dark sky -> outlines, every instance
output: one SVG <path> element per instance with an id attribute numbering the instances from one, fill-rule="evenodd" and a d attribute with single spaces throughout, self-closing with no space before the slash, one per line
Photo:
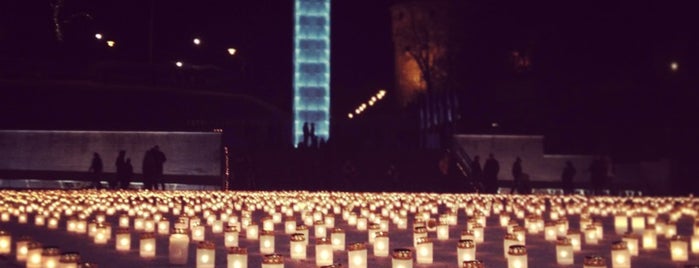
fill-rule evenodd
<path id="1" fill-rule="evenodd" d="M 468 7 L 462 16 L 470 42 L 464 46 L 474 55 L 467 64 L 478 67 L 469 75 L 488 82 L 474 86 L 470 99 L 474 99 L 472 112 L 479 117 L 495 120 L 513 113 L 515 122 L 518 114 L 538 113 L 547 114 L 543 129 L 572 128 L 582 121 L 581 127 L 600 127 L 601 131 L 622 128 L 613 135 L 628 135 L 632 132 L 660 133 L 668 129 L 696 129 L 696 116 L 690 111 L 697 99 L 698 26 L 696 11 L 690 0 L 650 1 L 629 0 L 607 1 L 569 1 L 474 0 L 462 2 Z M 0 58 L 31 58 L 41 60 L 71 59 L 78 62 L 106 58 L 145 63 L 148 54 L 149 20 L 153 11 L 155 62 L 170 63 L 177 60 L 199 64 L 230 65 L 232 60 L 245 62 L 261 96 L 275 96 L 282 108 L 290 110 L 291 96 L 293 0 L 215 1 L 155 1 L 137 0 L 65 0 L 66 6 L 63 11 L 65 42 L 58 46 L 52 31 L 50 0 L 4 1 L 0 4 Z M 393 84 L 393 55 L 390 34 L 389 0 L 334 0 L 332 6 L 332 89 L 334 114 L 343 115 L 380 88 L 387 88 L 390 95 Z M 531 51 L 532 72 L 523 78 L 507 72 L 506 58 L 513 49 Z M 510 104 L 518 104 L 523 95 L 530 95 L 539 111 L 508 109 Z M 96 31 L 117 42 L 117 48 L 105 55 L 107 48 L 93 38 Z M 239 53 L 234 60 L 226 54 L 225 47 L 238 48 Z M 203 46 L 197 49 L 191 44 L 192 37 L 201 37 Z M 671 73 L 668 65 L 673 61 L 679 62 L 679 72 Z M 649 137 L 636 135 L 638 143 Z M 526 89 L 519 93 L 509 87 Z M 535 87 L 536 94 L 526 91 Z"/>

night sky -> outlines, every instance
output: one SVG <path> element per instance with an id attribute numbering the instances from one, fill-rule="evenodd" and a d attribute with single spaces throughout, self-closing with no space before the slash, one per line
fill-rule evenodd
<path id="1" fill-rule="evenodd" d="M 480 1 L 466 1 L 468 7 L 463 14 L 472 42 L 464 45 L 474 56 L 469 58 L 474 80 L 467 96 L 466 116 L 482 123 L 499 120 L 506 128 L 509 121 L 521 132 L 584 134 L 613 137 L 612 142 L 626 141 L 632 147 L 657 137 L 667 141 L 669 136 L 696 133 L 696 113 L 692 112 L 698 98 L 696 93 L 699 56 L 698 22 L 690 1 L 543 1 Z M 230 68 L 244 62 L 253 81 L 255 94 L 267 97 L 284 110 L 291 110 L 293 0 L 219 1 L 153 1 L 132 0 L 110 1 L 66 0 L 63 12 L 65 40 L 61 45 L 56 42 L 52 27 L 50 1 L 4 1 L 0 6 L 0 56 L 4 59 L 24 59 L 50 61 L 88 62 L 108 59 L 132 62 L 148 62 L 149 17 L 154 17 L 154 62 L 170 64 L 176 60 L 204 65 L 209 64 Z M 390 96 L 394 83 L 393 53 L 390 32 L 389 0 L 334 0 L 332 7 L 332 77 L 333 115 L 341 117 L 380 88 L 387 88 Z M 507 58 L 513 50 L 526 51 L 531 55 L 531 70 L 525 74 L 508 73 Z M 97 31 L 116 41 L 118 46 L 110 51 L 93 37 Z M 226 47 L 236 47 L 239 52 L 233 60 L 225 52 Z M 204 44 L 197 48 L 190 41 L 199 36 Z M 536 122 L 521 118 L 521 114 L 535 114 Z M 679 70 L 672 73 L 669 65 L 678 62 Z"/>

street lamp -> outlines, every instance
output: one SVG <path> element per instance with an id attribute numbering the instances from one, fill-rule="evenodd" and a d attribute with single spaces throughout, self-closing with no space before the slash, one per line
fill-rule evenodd
<path id="1" fill-rule="evenodd" d="M 95 37 L 97 40 L 101 40 L 103 37 L 104 36 L 100 33 L 96 33 L 95 36 Z"/>
<path id="2" fill-rule="evenodd" d="M 228 54 L 232 56 L 236 54 L 237 50 L 234 48 L 228 48 L 227 50 Z"/>
<path id="3" fill-rule="evenodd" d="M 115 41 L 111 40 L 109 40 L 106 42 L 109 47 L 114 47 L 115 45 Z"/>
<path id="4" fill-rule="evenodd" d="M 199 46 L 201 44 L 201 40 L 198 38 L 194 38 L 193 41 L 194 45 Z"/>
<path id="5" fill-rule="evenodd" d="M 180 61 L 178 61 L 174 64 L 179 68 L 181 68 L 183 65 L 184 64 Z"/>
<path id="6" fill-rule="evenodd" d="M 676 61 L 672 61 L 674 62 L 671 62 L 670 67 L 673 72 L 676 72 L 678 70 L 679 66 L 679 65 Z"/>

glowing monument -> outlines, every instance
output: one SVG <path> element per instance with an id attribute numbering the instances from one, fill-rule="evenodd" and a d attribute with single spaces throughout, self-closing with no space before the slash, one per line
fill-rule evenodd
<path id="1" fill-rule="evenodd" d="M 325 140 L 329 139 L 330 104 L 330 0 L 295 0 L 294 60 L 294 122 L 293 133 L 295 145 L 303 141 L 303 123 L 314 124 L 314 132 L 317 137 Z"/>

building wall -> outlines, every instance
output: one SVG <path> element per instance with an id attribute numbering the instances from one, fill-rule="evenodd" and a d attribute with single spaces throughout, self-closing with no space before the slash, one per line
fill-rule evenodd
<path id="1" fill-rule="evenodd" d="M 126 157 L 131 159 L 134 169 L 134 173 L 140 174 L 142 170 L 142 163 L 145 152 L 157 144 L 168 159 L 164 165 L 164 175 L 220 176 L 222 156 L 221 133 L 197 132 L 142 132 L 108 131 L 52 131 L 20 130 L 0 130 L 0 170 L 13 171 L 44 171 L 87 172 L 91 163 L 93 152 L 99 153 L 103 162 L 104 172 L 109 173 L 115 172 L 115 161 L 120 150 L 126 150 Z"/>

